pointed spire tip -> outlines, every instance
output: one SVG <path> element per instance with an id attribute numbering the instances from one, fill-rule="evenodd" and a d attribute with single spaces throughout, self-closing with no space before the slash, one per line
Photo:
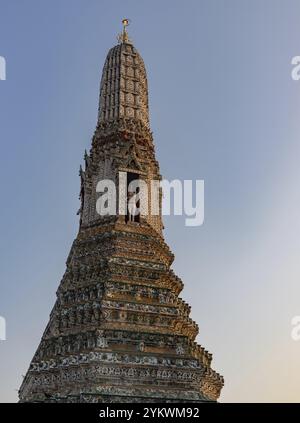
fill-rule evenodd
<path id="1" fill-rule="evenodd" d="M 131 43 L 131 41 L 128 35 L 126 27 L 130 24 L 130 19 L 124 18 L 122 21 L 123 26 L 123 30 L 121 34 L 119 34 L 117 38 L 120 44 L 121 43 Z"/>

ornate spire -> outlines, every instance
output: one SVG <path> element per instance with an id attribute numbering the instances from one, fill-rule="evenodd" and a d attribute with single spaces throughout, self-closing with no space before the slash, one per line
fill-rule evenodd
<path id="1" fill-rule="evenodd" d="M 99 124 L 96 129 L 90 154 L 85 154 L 86 168 L 80 167 L 81 186 L 80 193 L 80 228 L 67 259 L 67 267 L 57 292 L 57 299 L 41 342 L 26 374 L 19 392 L 21 402 L 124 403 L 193 403 L 217 401 L 223 384 L 223 378 L 211 368 L 212 355 L 195 342 L 199 327 L 190 317 L 190 307 L 179 297 L 183 284 L 170 267 L 174 257 L 163 238 L 161 212 L 161 196 L 157 214 L 153 214 L 152 181 L 160 181 L 161 177 L 149 125 L 147 79 L 143 61 L 133 45 L 127 42 L 126 20 L 120 44 L 112 48 L 107 56 L 103 71 L 101 86 Z M 99 183 L 109 180 L 114 183 L 118 201 L 127 204 L 132 199 L 130 182 L 141 181 L 148 187 L 149 209 L 138 213 L 136 221 L 134 214 L 137 204 L 124 215 L 116 210 L 110 215 L 99 215 L 97 204 L 105 199 L 97 188 Z M 113 199 L 114 194 L 103 193 Z"/>
<path id="2" fill-rule="evenodd" d="M 121 34 L 119 34 L 117 38 L 120 43 L 124 43 L 131 44 L 131 40 L 129 39 L 128 34 L 126 28 L 129 24 L 130 23 L 129 19 L 123 19 L 122 22 L 123 26 L 123 30 Z"/>
<path id="3" fill-rule="evenodd" d="M 129 40 L 126 28 L 129 23 L 129 19 L 123 19 L 123 32 L 119 36 L 119 44 L 110 49 L 106 58 L 103 70 L 100 89 L 99 118 L 99 122 L 106 122 L 120 119 L 121 118 L 128 118 L 142 122 L 144 126 L 149 127 L 148 92 L 146 70 L 143 60 L 138 52 Z"/>

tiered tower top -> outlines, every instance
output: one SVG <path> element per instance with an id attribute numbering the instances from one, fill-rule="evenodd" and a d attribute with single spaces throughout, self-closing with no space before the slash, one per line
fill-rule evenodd
<path id="1" fill-rule="evenodd" d="M 121 118 L 132 118 L 142 122 L 149 129 L 149 122 L 148 90 L 145 66 L 142 58 L 129 39 L 126 29 L 129 20 L 123 19 L 123 33 L 118 36 L 119 44 L 110 49 L 106 58 L 103 70 L 100 89 L 99 116 L 99 122 L 112 121 Z"/>
<path id="2" fill-rule="evenodd" d="M 161 211 L 162 192 L 152 193 L 151 182 L 161 180 L 159 165 L 156 159 L 152 136 L 148 127 L 149 123 L 146 74 L 143 61 L 129 40 L 125 26 L 119 38 L 120 44 L 110 50 L 105 62 L 101 86 L 99 120 L 92 142 L 90 154 L 85 153 L 85 168 L 80 170 L 81 186 L 80 228 L 67 260 L 67 268 L 57 292 L 57 299 L 41 342 L 24 379 L 19 393 L 21 402 L 124 403 L 178 403 L 216 401 L 223 385 L 223 378 L 211 368 L 212 355 L 194 341 L 199 327 L 190 317 L 190 306 L 179 297 L 183 284 L 170 267 L 174 256 L 163 239 Z M 148 209 L 135 216 L 127 209 L 126 214 L 118 212 L 118 207 L 110 214 L 100 215 L 96 205 L 116 198 L 117 202 L 126 206 L 133 192 L 129 185 L 135 181 L 144 183 L 148 189 L 138 191 L 148 200 Z M 101 181 L 112 181 L 116 189 L 105 192 L 98 188 Z M 154 208 L 159 213 L 151 213 Z"/>

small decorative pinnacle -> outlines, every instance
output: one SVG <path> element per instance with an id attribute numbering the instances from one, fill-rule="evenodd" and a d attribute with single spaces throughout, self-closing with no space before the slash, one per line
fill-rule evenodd
<path id="1" fill-rule="evenodd" d="M 122 22 L 123 26 L 123 30 L 122 33 L 117 36 L 118 41 L 121 43 L 131 43 L 131 41 L 128 36 L 128 34 L 126 28 L 129 25 L 130 21 L 129 19 L 123 19 Z"/>

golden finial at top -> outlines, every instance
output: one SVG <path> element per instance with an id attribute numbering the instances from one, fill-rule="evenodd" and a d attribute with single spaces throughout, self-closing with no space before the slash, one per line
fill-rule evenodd
<path id="1" fill-rule="evenodd" d="M 129 24 L 129 19 L 126 19 L 126 18 L 122 20 L 123 27 L 127 28 L 125 27 L 128 26 Z"/>
<path id="2" fill-rule="evenodd" d="M 123 19 L 122 22 L 123 26 L 123 30 L 121 34 L 119 34 L 117 38 L 120 43 L 131 43 L 131 41 L 128 36 L 128 34 L 126 28 L 130 23 L 130 20 L 128 19 Z"/>

